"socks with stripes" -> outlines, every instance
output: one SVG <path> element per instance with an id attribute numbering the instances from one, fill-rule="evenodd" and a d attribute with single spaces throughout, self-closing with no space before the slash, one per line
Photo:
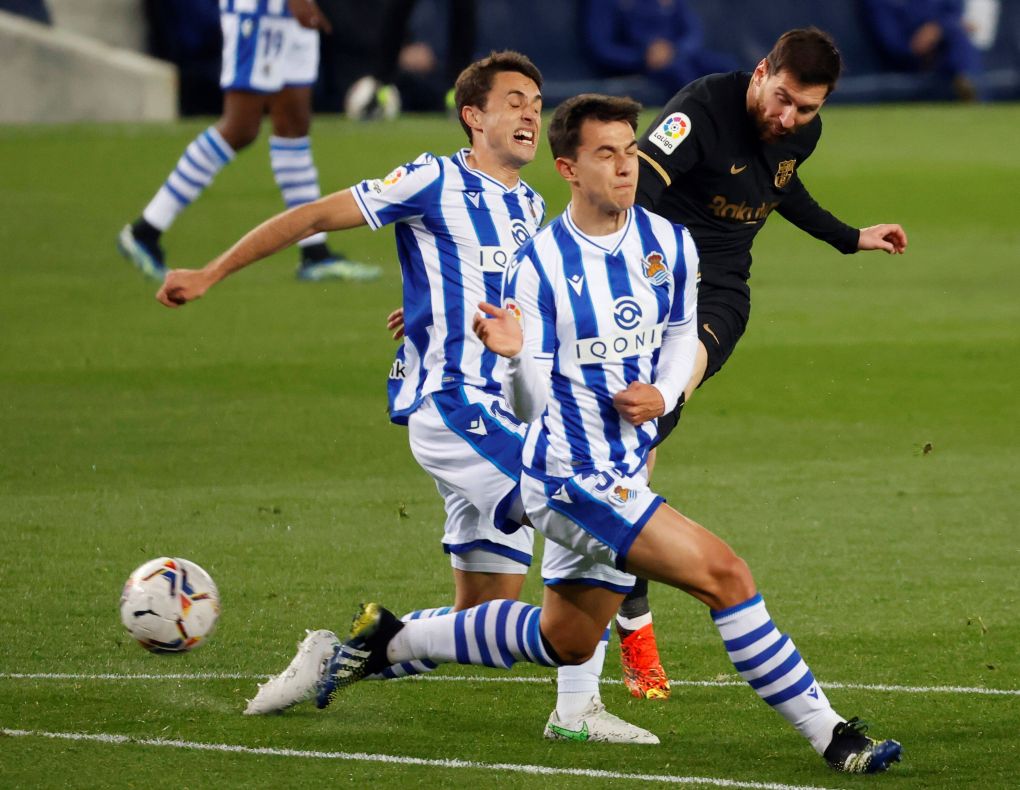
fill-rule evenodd
<path id="1" fill-rule="evenodd" d="M 192 141 L 185 150 L 173 170 L 143 212 L 144 220 L 161 232 L 169 228 L 180 212 L 192 203 L 213 180 L 220 170 L 234 159 L 235 151 L 212 125 Z"/>
<path id="2" fill-rule="evenodd" d="M 599 683 L 603 668 L 609 637 L 609 630 L 607 627 L 592 657 L 582 664 L 559 666 L 557 674 L 557 696 L 556 711 L 561 721 L 572 721 L 578 718 L 589 706 L 593 698 L 600 702 Z"/>
<path id="3" fill-rule="evenodd" d="M 712 616 L 735 668 L 763 700 L 772 707 L 812 743 L 813 747 L 821 754 L 831 741 L 833 727 L 844 719 L 833 710 L 824 693 L 788 635 L 780 633 L 772 621 L 761 596 L 756 595 L 745 602 L 721 611 L 713 611 Z"/>
<path id="4" fill-rule="evenodd" d="M 317 200 L 321 195 L 317 171 L 312 157 L 310 137 L 288 138 L 272 135 L 270 139 L 270 158 L 274 177 L 288 209 Z M 325 243 L 326 233 L 317 233 L 304 239 L 297 244 L 301 247 Z"/>
<path id="5" fill-rule="evenodd" d="M 387 657 L 393 665 L 413 660 L 426 660 L 436 663 L 457 663 L 508 669 L 518 661 L 526 661 L 545 666 L 557 666 L 561 663 L 542 637 L 539 626 L 541 608 L 518 601 L 496 600 L 454 613 L 409 621 L 392 639 L 387 648 Z"/>

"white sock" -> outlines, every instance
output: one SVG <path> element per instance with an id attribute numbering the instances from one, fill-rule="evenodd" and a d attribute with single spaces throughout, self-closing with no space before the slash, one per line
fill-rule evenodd
<path id="1" fill-rule="evenodd" d="M 581 665 L 565 665 L 558 668 L 557 675 L 557 693 L 556 713 L 561 721 L 571 721 L 577 718 L 593 701 L 600 702 L 599 683 L 604 663 L 608 641 L 608 633 L 598 644 L 592 657 Z"/>
<path id="2" fill-rule="evenodd" d="M 233 160 L 236 153 L 212 125 L 193 140 L 185 150 L 173 170 L 143 212 L 143 218 L 151 225 L 161 231 L 165 231 L 182 211 L 196 199 L 212 181 L 221 169 Z"/>

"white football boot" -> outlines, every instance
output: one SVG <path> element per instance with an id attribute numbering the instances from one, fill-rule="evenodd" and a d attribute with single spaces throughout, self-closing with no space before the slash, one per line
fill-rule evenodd
<path id="1" fill-rule="evenodd" d="M 285 670 L 259 686 L 257 694 L 249 701 L 244 713 L 248 715 L 259 715 L 282 711 L 312 697 L 335 649 L 341 644 L 336 634 L 328 630 L 307 631 L 307 637 L 299 644 L 297 653 Z"/>
<path id="2" fill-rule="evenodd" d="M 636 744 L 660 744 L 659 738 L 651 732 L 631 724 L 608 712 L 602 702 L 592 698 L 590 705 L 574 719 L 567 721 L 561 719 L 556 710 L 552 711 L 544 731 L 545 738 L 555 740 Z"/>

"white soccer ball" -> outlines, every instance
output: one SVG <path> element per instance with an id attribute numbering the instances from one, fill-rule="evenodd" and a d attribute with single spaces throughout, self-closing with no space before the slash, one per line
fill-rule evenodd
<path id="1" fill-rule="evenodd" d="M 124 586 L 120 601 L 121 620 L 132 637 L 145 648 L 155 653 L 176 653 L 188 651 L 203 643 L 213 633 L 220 609 L 219 594 L 216 585 L 208 573 L 195 563 L 185 559 L 162 557 L 144 563 L 131 574 Z"/>
<path id="2" fill-rule="evenodd" d="M 344 102 L 345 114 L 349 119 L 358 121 L 377 120 L 392 120 L 399 116 L 401 108 L 401 99 L 398 89 L 393 85 L 384 85 L 371 76 L 365 76 L 354 82 L 348 90 Z"/>

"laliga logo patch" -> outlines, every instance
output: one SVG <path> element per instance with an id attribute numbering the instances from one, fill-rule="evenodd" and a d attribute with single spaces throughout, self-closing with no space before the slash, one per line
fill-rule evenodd
<path id="1" fill-rule="evenodd" d="M 609 496 L 609 499 L 615 504 L 619 506 L 623 506 L 629 501 L 635 500 L 639 494 L 635 491 L 618 485 L 614 487 L 612 492 Z"/>
<path id="2" fill-rule="evenodd" d="M 678 145 L 682 143 L 689 135 L 692 130 L 692 123 L 690 119 L 685 113 L 678 112 L 670 115 L 652 130 L 648 138 L 654 145 L 667 154 L 672 154 Z"/>
<path id="3" fill-rule="evenodd" d="M 370 188 L 378 194 L 380 194 L 400 181 L 407 172 L 406 167 L 399 166 L 382 179 L 375 179 L 369 182 Z"/>
<path id="4" fill-rule="evenodd" d="M 504 300 L 503 308 L 509 312 L 520 324 L 523 320 L 523 313 L 515 301 L 511 299 Z"/>
<path id="5" fill-rule="evenodd" d="M 645 277 L 655 286 L 660 286 L 668 282 L 670 278 L 670 274 L 664 263 L 662 254 L 656 251 L 648 254 L 646 258 L 642 259 L 642 266 Z"/>
<path id="6" fill-rule="evenodd" d="M 614 320 L 621 329 L 628 330 L 636 328 L 639 324 L 642 317 L 642 311 L 639 303 L 631 297 L 621 297 L 614 302 Z"/>

